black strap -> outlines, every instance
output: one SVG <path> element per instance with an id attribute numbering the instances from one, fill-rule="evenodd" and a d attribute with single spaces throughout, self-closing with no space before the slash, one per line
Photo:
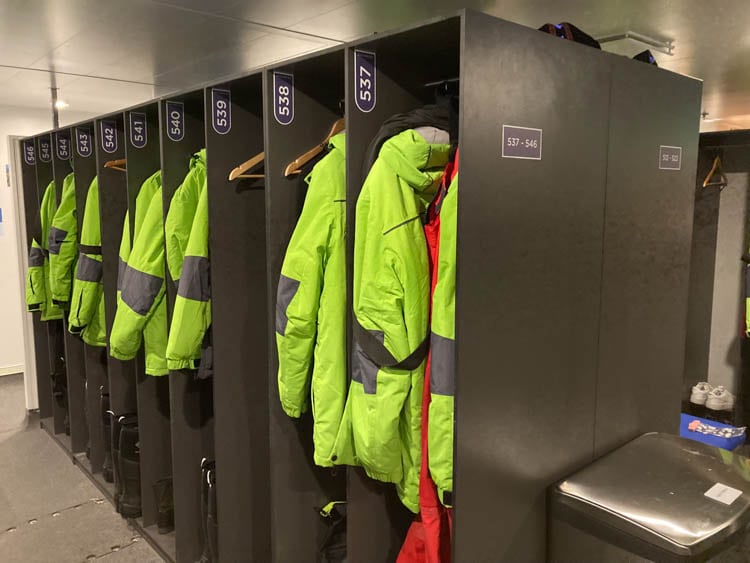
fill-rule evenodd
<path id="1" fill-rule="evenodd" d="M 453 504 L 452 491 L 444 491 L 442 497 L 442 501 L 443 505 L 448 506 L 453 506 Z"/>
<path id="2" fill-rule="evenodd" d="M 746 253 L 742 255 L 741 260 L 746 263 L 750 264 L 750 254 Z"/>
<path id="3" fill-rule="evenodd" d="M 361 326 L 359 322 L 355 318 L 354 327 L 354 337 L 362 349 L 372 361 L 381 368 L 387 367 L 388 368 L 413 371 L 418 368 L 427 355 L 429 344 L 429 335 L 425 337 L 416 349 L 404 360 L 398 361 L 378 338 L 366 329 Z"/>
<path id="4" fill-rule="evenodd" d="M 89 245 L 79 244 L 79 250 L 85 254 L 100 255 L 102 254 L 102 245 L 97 246 Z"/>

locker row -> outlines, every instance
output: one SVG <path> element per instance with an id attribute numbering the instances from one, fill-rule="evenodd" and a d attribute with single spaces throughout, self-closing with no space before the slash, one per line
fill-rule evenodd
<path id="1" fill-rule="evenodd" d="M 644 431 L 673 429 L 680 407 L 700 88 L 698 81 L 471 11 L 283 62 L 20 141 L 29 263 L 26 305 L 32 313 L 41 422 L 69 451 L 72 458 L 167 559 L 177 561 L 411 561 L 411 550 L 433 550 L 441 561 L 543 560 L 546 534 L 545 489 L 572 471 Z"/>

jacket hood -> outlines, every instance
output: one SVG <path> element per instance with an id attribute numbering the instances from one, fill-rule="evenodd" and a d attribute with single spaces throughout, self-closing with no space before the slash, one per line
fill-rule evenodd
<path id="1" fill-rule="evenodd" d="M 334 149 L 339 150 L 345 155 L 346 154 L 345 149 L 346 142 L 345 141 L 345 132 L 340 132 L 332 137 L 329 141 L 329 147 Z"/>
<path id="2" fill-rule="evenodd" d="M 200 163 L 204 168 L 206 165 L 206 149 L 204 148 L 197 151 L 199 152 L 194 153 L 192 157 L 191 156 L 190 169 L 191 169 L 195 166 Z"/>
<path id="3" fill-rule="evenodd" d="M 396 135 L 384 143 L 379 156 L 405 181 L 417 192 L 435 190 L 445 167 L 449 160 L 451 144 L 430 144 L 417 131 L 410 129 Z"/>

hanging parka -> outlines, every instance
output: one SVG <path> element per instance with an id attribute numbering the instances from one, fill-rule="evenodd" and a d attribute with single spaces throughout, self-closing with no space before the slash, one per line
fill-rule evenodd
<path id="1" fill-rule="evenodd" d="M 428 444 L 430 473 L 437 487 L 439 499 L 445 506 L 452 506 L 453 476 L 454 404 L 456 360 L 455 351 L 455 295 L 458 185 L 457 163 L 455 175 L 443 200 L 440 213 L 439 257 L 437 267 L 437 277 L 432 300 L 432 316 L 430 340 L 431 363 Z"/>
<path id="2" fill-rule="evenodd" d="M 80 334 L 84 342 L 92 346 L 102 347 L 106 346 L 106 332 L 103 285 L 102 280 L 102 259 L 98 185 L 97 177 L 94 177 L 88 189 L 80 237 L 79 254 L 73 286 L 68 326 L 70 333 Z"/>
<path id="3" fill-rule="evenodd" d="M 282 268 L 277 292 L 276 313 L 276 339 L 279 361 L 278 382 L 281 405 L 289 416 L 299 418 L 312 404 L 314 455 L 314 462 L 322 467 L 346 462 L 338 451 L 334 452 L 334 444 L 343 415 L 348 383 L 346 365 L 346 285 L 345 252 L 346 198 L 345 161 L 345 136 L 341 133 L 331 138 L 329 154 L 317 163 L 305 180 L 309 185 L 303 209 L 288 246 Z"/>
<path id="4" fill-rule="evenodd" d="M 436 191 L 449 158 L 448 134 L 429 128 L 424 133 L 408 129 L 385 142 L 357 200 L 354 260 L 354 312 L 352 370 L 350 394 L 353 437 L 357 456 L 369 476 L 377 480 L 396 483 L 400 499 L 413 512 L 418 512 L 418 490 L 420 459 L 420 423 L 425 359 L 429 342 L 428 336 L 430 279 L 426 243 L 422 223 L 423 214 Z M 424 135 L 441 142 L 426 142 Z"/>
<path id="5" fill-rule="evenodd" d="M 48 242 L 51 223 L 57 209 L 55 183 L 53 179 L 47 186 L 43 195 L 40 207 L 40 226 L 41 232 L 39 241 L 33 239 L 29 255 L 29 270 L 27 279 L 26 294 L 27 307 L 29 311 L 41 311 L 41 321 L 61 319 L 63 314 L 61 309 L 52 301 L 52 294 L 49 284 L 49 277 L 50 271 Z"/>
<path id="6" fill-rule="evenodd" d="M 212 365 L 211 357 L 206 357 L 201 363 L 202 343 L 211 323 L 211 298 L 208 246 L 208 213 L 207 190 L 204 186 L 200 194 L 185 252 L 169 334 L 167 349 L 167 362 L 169 370 L 197 369 L 202 365 Z M 199 376 L 205 377 L 210 374 L 206 372 Z M 205 351 L 209 356 L 211 351 Z"/>
<path id="7" fill-rule="evenodd" d="M 136 199 L 132 249 L 130 243 L 129 216 L 126 216 L 120 250 L 120 270 L 118 274 L 118 305 L 110 337 L 110 355 L 123 361 L 135 358 L 143 340 L 145 355 L 145 373 L 154 376 L 168 375 L 165 356 L 167 336 L 167 326 L 164 277 L 164 252 L 163 207 L 161 183 L 161 173 L 157 172 L 144 181 Z"/>
<path id="8" fill-rule="evenodd" d="M 71 297 L 72 286 L 78 250 L 78 230 L 76 210 L 75 178 L 73 172 L 64 177 L 60 204 L 57 209 L 51 224 L 48 241 L 50 266 L 50 289 L 53 302 L 64 308 L 68 307 Z"/>
<path id="9" fill-rule="evenodd" d="M 202 149 L 192 156 L 188 173 L 180 186 L 173 195 L 165 222 L 166 250 L 167 265 L 171 278 L 178 287 L 187 245 L 191 233 L 192 225 L 200 196 L 206 181 L 206 150 Z"/>

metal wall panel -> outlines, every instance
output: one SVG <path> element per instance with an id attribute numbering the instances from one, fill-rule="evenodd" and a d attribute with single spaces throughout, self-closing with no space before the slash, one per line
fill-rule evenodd
<path id="1" fill-rule="evenodd" d="M 85 451 L 88 435 L 88 429 L 84 412 L 85 396 L 85 365 L 83 343 L 81 339 L 70 334 L 67 329 L 70 300 L 62 306 L 64 311 L 62 323 L 64 338 L 65 364 L 67 381 L 67 412 L 71 442 L 71 449 L 73 453 Z M 72 141 L 70 129 L 62 129 L 53 133 L 53 164 L 54 174 L 58 195 L 62 198 L 63 183 L 66 176 L 73 171 L 72 166 Z M 75 262 L 70 274 L 72 291 L 72 281 L 75 275 Z M 76 215 L 77 221 L 82 214 L 82 209 L 76 205 L 77 211 Z M 79 202 L 76 194 L 76 204 Z M 67 148 L 67 159 L 65 152 Z"/>
<path id="2" fill-rule="evenodd" d="M 318 513 L 308 508 L 325 506 L 329 501 L 346 499 L 346 468 L 327 469 L 315 466 L 313 459 L 313 414 L 310 409 L 299 419 L 291 419 L 284 413 L 279 400 L 278 375 L 278 360 L 275 337 L 275 318 L 277 287 L 287 246 L 302 209 L 307 189 L 305 178 L 310 166 L 301 174 L 289 177 L 284 176 L 285 167 L 300 155 L 321 142 L 337 119 L 341 117 L 338 106 L 344 96 L 344 50 L 340 50 L 273 69 L 294 75 L 294 120 L 288 125 L 281 125 L 274 117 L 273 72 L 267 71 L 264 87 L 266 103 L 264 125 L 265 129 L 266 205 L 268 232 L 268 318 L 267 331 L 269 347 L 268 378 L 269 424 L 272 504 L 273 560 L 279 563 L 315 562 L 328 528 Z"/>
<path id="3" fill-rule="evenodd" d="M 546 515 L 545 489 L 557 479 L 591 459 L 594 439 L 595 390 L 607 152 L 610 68 L 604 56 L 595 50 L 470 11 L 465 15 L 461 66 L 460 195 L 458 225 L 456 319 L 457 355 L 454 560 L 459 561 L 543 561 L 545 557 Z M 543 129 L 541 160 L 501 158 L 503 124 Z"/>
<path id="4" fill-rule="evenodd" d="M 117 301 L 117 283 L 119 259 L 119 248 L 123 231 L 124 220 L 127 209 L 127 186 L 125 173 L 109 168 L 104 168 L 104 164 L 110 160 L 125 158 L 123 114 L 115 114 L 104 119 L 96 119 L 94 129 L 99 193 L 105 309 L 107 341 L 109 341 L 116 311 Z M 109 356 L 108 361 L 108 378 L 111 410 L 117 415 L 136 412 L 135 374 L 133 361 L 122 361 Z M 102 121 L 114 122 L 116 146 L 111 153 L 103 149 Z"/>
<path id="5" fill-rule="evenodd" d="M 646 431 L 678 432 L 684 363 L 695 179 L 696 173 L 701 86 L 698 81 L 625 59 L 613 59 L 607 188 L 600 343 L 596 407 L 597 411 L 595 453 L 599 456 Z M 681 170 L 660 170 L 660 145 L 682 147 Z"/>
<path id="6" fill-rule="evenodd" d="M 89 461 L 93 472 L 101 471 L 104 455 L 104 430 L 100 399 L 100 389 L 103 385 L 107 390 L 107 356 L 105 348 L 94 347 L 84 343 L 85 399 L 85 407 L 88 435 L 88 443 Z M 76 139 L 76 129 L 84 129 L 88 130 L 92 144 L 94 139 L 94 123 L 90 122 L 71 128 L 73 141 L 72 145 L 73 167 L 75 171 L 76 204 L 79 234 L 79 242 L 82 229 L 86 201 L 91 182 L 96 176 L 97 171 L 95 154 L 93 145 L 87 156 L 85 150 L 83 156 L 78 150 Z"/>
<path id="7" fill-rule="evenodd" d="M 271 561 L 271 528 L 274 510 L 270 503 L 271 488 L 269 470 L 267 297 L 265 188 L 263 179 L 228 180 L 230 170 L 263 150 L 263 91 L 261 73 L 215 87 L 229 91 L 231 123 L 229 132 L 222 134 L 213 129 L 211 118 L 212 107 L 211 88 L 206 91 L 208 171 L 209 237 L 214 357 L 216 418 L 215 425 L 220 558 L 227 561 Z"/>
<path id="8" fill-rule="evenodd" d="M 139 444 L 141 464 L 142 513 L 143 525 L 147 527 L 155 524 L 158 510 L 153 488 L 156 481 L 172 476 L 169 393 L 169 378 L 162 376 L 146 376 L 143 346 L 136 359 L 137 396 L 139 424 Z M 125 112 L 125 152 L 127 160 L 127 180 L 129 217 L 132 231 L 134 230 L 136 210 L 135 205 L 136 198 L 144 181 L 161 168 L 161 161 L 158 110 L 158 103 L 154 102 Z M 138 131 L 138 147 L 133 143 L 134 135 L 131 114 L 136 114 L 135 117 L 145 119 L 144 132 Z"/>
<path id="9" fill-rule="evenodd" d="M 198 381 L 190 370 L 170 371 L 169 381 L 172 451 L 173 483 L 175 506 L 175 524 L 176 558 L 178 563 L 198 561 L 202 553 L 201 495 L 201 461 L 204 457 L 212 459 L 214 429 L 212 384 L 211 380 Z M 184 136 L 176 142 L 168 138 L 167 131 L 169 117 L 166 111 L 166 101 L 159 102 L 159 121 L 161 145 L 162 193 L 166 218 L 173 195 L 188 173 L 191 156 L 205 146 L 203 91 L 198 90 L 171 99 L 184 104 Z M 166 277 L 169 321 L 172 314 L 177 287 L 166 268 Z"/>
<path id="10" fill-rule="evenodd" d="M 40 206 L 41 196 L 37 188 L 36 165 L 38 158 L 38 148 L 36 139 L 31 138 L 21 141 L 22 166 L 21 173 L 24 195 L 24 201 L 27 249 L 31 248 L 32 240 L 36 239 L 41 244 Z M 40 313 L 32 313 L 34 341 L 38 404 L 40 418 L 44 419 L 52 416 L 52 393 L 49 372 L 49 356 L 47 350 L 47 332 Z M 29 143 L 34 149 L 35 160 L 33 164 L 27 163 L 23 156 L 24 143 Z"/>

